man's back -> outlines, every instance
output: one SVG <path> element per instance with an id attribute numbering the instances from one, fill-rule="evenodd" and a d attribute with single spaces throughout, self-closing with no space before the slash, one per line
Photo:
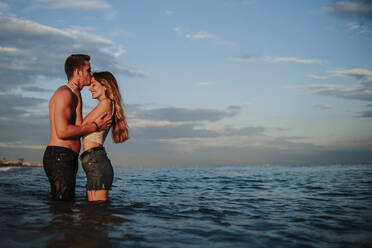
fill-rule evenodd
<path id="1" fill-rule="evenodd" d="M 51 133 L 49 142 L 47 146 L 58 146 L 68 148 L 79 154 L 80 148 L 80 137 L 78 136 L 66 139 L 61 138 L 58 132 L 58 126 L 62 122 L 66 122 L 71 125 L 81 125 L 82 121 L 81 100 L 80 92 L 76 90 L 74 92 L 69 88 L 65 85 L 57 89 L 51 99 L 49 103 L 49 109 L 50 125 Z"/>

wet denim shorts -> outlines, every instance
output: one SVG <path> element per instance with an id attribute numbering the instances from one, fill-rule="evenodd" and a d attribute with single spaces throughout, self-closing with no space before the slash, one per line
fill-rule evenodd
<path id="1" fill-rule="evenodd" d="M 75 152 L 68 148 L 55 146 L 48 146 L 44 152 L 43 161 L 43 166 L 50 183 L 51 187 L 51 192 L 53 199 L 58 200 L 73 200 L 75 196 L 75 190 L 76 176 L 78 169 L 78 153 Z"/>
<path id="2" fill-rule="evenodd" d="M 87 178 L 87 184 L 86 186 L 87 190 L 110 190 L 112 185 L 113 179 L 113 169 L 111 163 L 106 154 L 104 147 L 95 147 L 86 151 L 81 154 L 80 159 L 82 163 L 82 166 L 86 174 Z"/>

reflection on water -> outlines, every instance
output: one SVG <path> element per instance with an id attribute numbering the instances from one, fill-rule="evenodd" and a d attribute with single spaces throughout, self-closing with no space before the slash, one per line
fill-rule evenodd
<path id="1" fill-rule="evenodd" d="M 54 215 L 54 216 L 46 226 L 42 230 L 43 233 L 51 235 L 53 237 L 48 243 L 47 247 L 110 247 L 114 246 L 109 237 L 109 232 L 120 226 L 124 225 L 126 219 L 114 215 L 112 209 L 110 202 L 83 202 L 81 203 L 48 201 L 49 209 Z"/>

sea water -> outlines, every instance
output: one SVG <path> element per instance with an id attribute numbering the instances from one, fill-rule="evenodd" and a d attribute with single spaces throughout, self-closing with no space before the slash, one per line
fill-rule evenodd
<path id="1" fill-rule="evenodd" d="M 53 202 L 49 195 L 49 184 L 43 168 L 0 167 L 0 247 L 197 247 L 372 247 L 372 165 L 362 165 L 309 165 L 305 166 L 293 165 L 222 166 L 142 167 L 114 167 L 115 176 L 109 202 L 103 203 L 88 203 L 85 197 L 85 174 L 80 167 L 77 178 L 76 198 L 74 202 Z"/>

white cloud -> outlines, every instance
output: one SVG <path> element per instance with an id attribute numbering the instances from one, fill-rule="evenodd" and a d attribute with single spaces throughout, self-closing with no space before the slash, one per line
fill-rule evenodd
<path id="1" fill-rule="evenodd" d="M 32 21 L 15 18 L 16 17 L 1 16 L 0 19 L 1 20 L 0 25 L 0 30 L 7 35 L 12 36 L 10 37 L 18 36 L 22 34 L 28 37 L 35 37 L 45 35 L 56 35 L 62 38 L 69 38 L 70 36 L 67 32 L 54 28 L 37 23 Z"/>
<path id="2" fill-rule="evenodd" d="M 229 41 L 220 40 L 216 40 L 215 43 L 216 45 L 221 46 L 231 47 L 235 47 L 237 46 L 235 42 Z"/>
<path id="3" fill-rule="evenodd" d="M 29 85 L 31 86 L 25 86 L 21 87 L 22 91 L 35 92 L 39 93 L 48 92 L 52 92 L 52 90 L 50 89 L 48 89 L 34 85 Z"/>
<path id="4" fill-rule="evenodd" d="M 291 63 L 307 65 L 313 64 L 317 64 L 322 65 L 326 63 L 325 61 L 318 59 L 312 59 L 293 57 L 277 57 L 261 56 L 257 56 L 242 54 L 244 55 L 233 56 L 229 56 L 229 60 L 241 62 L 261 61 L 273 63 Z"/>
<path id="5" fill-rule="evenodd" d="M 307 75 L 307 77 L 315 79 L 322 80 L 328 79 L 328 76 L 321 76 L 312 74 L 308 74 L 310 75 Z"/>
<path id="6" fill-rule="evenodd" d="M 3 12 L 7 12 L 9 8 L 9 5 L 6 3 L 4 3 L 0 2 L 0 14 Z"/>
<path id="7" fill-rule="evenodd" d="M 354 69 L 344 70 L 331 70 L 327 71 L 327 73 L 332 75 L 339 76 L 350 77 L 354 77 L 362 79 L 365 79 L 372 78 L 372 71 L 367 69 L 359 68 L 352 68 Z"/>
<path id="8" fill-rule="evenodd" d="M 75 27 L 64 30 L 59 29 L 48 26 L 41 24 L 28 20 L 19 19 L 14 17 L 4 16 L 0 16 L 0 30 L 2 34 L 3 38 L 9 41 L 14 40 L 22 43 L 27 42 L 31 42 L 25 39 L 41 39 L 51 41 L 57 41 L 64 42 L 66 39 L 78 41 L 81 43 L 86 42 L 90 44 L 94 43 L 99 44 L 112 45 L 115 43 L 112 41 L 97 35 L 90 34 L 82 30 Z M 32 40 L 32 42 L 37 42 L 34 40 Z"/>
<path id="9" fill-rule="evenodd" d="M 354 85 L 349 86 L 329 84 L 323 85 L 313 85 L 305 87 L 299 87 L 301 88 L 305 88 L 308 92 L 318 94 L 338 97 L 346 99 L 351 99 L 365 101 L 372 101 L 372 71 L 367 69 L 359 68 L 352 68 L 354 69 L 338 70 L 330 70 L 325 72 L 331 76 L 335 76 L 349 78 L 354 78 L 359 81 L 359 82 Z"/>
<path id="10" fill-rule="evenodd" d="M 0 142 L 0 147 L 3 148 L 20 148 L 36 150 L 41 150 L 45 149 L 45 146 L 41 145 L 24 144 L 23 142 L 19 141 L 17 142 Z"/>
<path id="11" fill-rule="evenodd" d="M 302 88 L 306 91 L 310 93 L 341 98 L 351 100 L 356 100 L 363 101 L 372 102 L 372 71 L 367 69 L 359 68 L 352 68 L 354 69 L 334 70 L 330 70 L 325 73 L 329 74 L 334 76 L 350 78 L 354 78 L 359 81 L 355 84 L 350 86 L 330 84 L 314 85 L 297 87 Z M 370 109 L 365 111 L 360 112 L 358 117 L 363 117 L 368 118 L 372 117 Z M 327 109 L 332 108 L 332 106 L 325 104 L 316 104 L 312 106 L 316 108 Z M 369 107 L 372 106 L 370 103 Z"/>
<path id="12" fill-rule="evenodd" d="M 0 54 L 9 55 L 14 54 L 12 55 L 17 54 L 21 54 L 26 52 L 27 51 L 18 48 L 10 47 L 4 47 L 0 46 Z"/>
<path id="13" fill-rule="evenodd" d="M 331 4 L 322 9 L 327 13 L 331 13 L 339 15 L 345 17 L 347 17 L 353 21 L 346 24 L 347 29 L 357 32 L 363 35 L 372 35 L 372 30 L 368 23 L 372 18 L 372 1 L 368 0 L 355 0 L 353 1 L 339 1 Z"/>
<path id="14" fill-rule="evenodd" d="M 267 137 L 249 137 L 249 138 L 241 136 L 228 137 L 224 136 L 218 137 L 205 137 L 185 138 L 169 139 L 165 141 L 175 145 L 180 151 L 191 152 L 195 152 L 201 149 L 221 148 L 225 147 L 236 148 L 261 147 L 267 141 Z"/>
<path id="15" fill-rule="evenodd" d="M 304 64 L 315 64 L 324 65 L 322 64 L 326 63 L 319 59 L 310 59 L 294 57 L 275 57 L 268 59 L 273 61 L 271 62 L 283 62 L 287 63 Z"/>
<path id="16" fill-rule="evenodd" d="M 247 62 L 257 60 L 259 59 L 259 57 L 248 55 L 242 55 L 238 56 L 229 56 L 228 59 L 233 61 L 242 62 Z"/>
<path id="17" fill-rule="evenodd" d="M 147 74 L 130 66 L 121 68 L 118 64 L 117 58 L 126 52 L 124 46 L 104 37 L 90 33 L 88 28 L 80 27 L 70 27 L 66 29 L 60 29 L 41 24 L 33 21 L 17 18 L 13 16 L 0 15 L 0 30 L 1 36 L 0 53 L 7 56 L 0 56 L 1 89 L 11 90 L 13 88 L 31 83 L 36 77 L 42 75 L 48 78 L 65 78 L 63 67 L 64 61 L 69 54 L 78 53 L 89 54 L 94 60 L 94 67 L 103 67 L 114 72 L 122 72 L 127 75 L 132 76 L 144 76 Z"/>
<path id="18" fill-rule="evenodd" d="M 114 68 L 122 73 L 123 73 L 129 76 L 136 77 L 148 77 L 149 75 L 148 73 L 140 70 L 134 67 L 122 66 L 118 66 Z"/>
<path id="19" fill-rule="evenodd" d="M 122 28 L 110 28 L 109 35 L 112 37 L 117 37 L 134 38 L 135 36 L 135 34 L 129 31 Z"/>
<path id="20" fill-rule="evenodd" d="M 236 6 L 236 5 L 240 7 L 241 6 L 245 7 L 250 6 L 258 2 L 255 0 L 225 0 L 224 4 L 227 6 Z"/>
<path id="21" fill-rule="evenodd" d="M 203 86 L 212 86 L 217 84 L 214 82 L 199 82 L 198 85 Z"/>
<path id="22" fill-rule="evenodd" d="M 219 120 L 232 117 L 240 112 L 242 106 L 236 105 L 232 105 L 224 109 L 188 108 L 176 108 L 146 109 L 139 107 L 129 108 L 127 112 L 129 122 L 132 132 L 134 141 L 142 140 L 143 141 L 152 142 L 156 141 L 165 144 L 178 146 L 183 150 L 182 146 L 185 145 L 189 151 L 196 151 L 200 148 L 229 147 L 237 147 L 241 148 L 248 147 L 276 147 L 278 148 L 291 146 L 292 141 L 282 142 L 278 142 L 278 138 L 269 136 L 270 131 L 287 131 L 287 129 L 274 127 L 252 126 L 245 125 L 241 126 L 234 126 L 222 124 L 218 124 Z"/>
<path id="23" fill-rule="evenodd" d="M 105 10 L 112 9 L 112 6 L 105 0 L 88 0 L 90 1 L 82 0 L 32 0 L 31 3 L 31 8 L 29 9 L 73 9 L 91 11 L 91 10 L 100 11 Z"/>
<path id="24" fill-rule="evenodd" d="M 330 109 L 334 106 L 325 103 L 321 103 L 319 104 L 315 104 L 311 105 L 315 108 L 322 109 Z"/>
<path id="25" fill-rule="evenodd" d="M 137 128 L 156 127 L 172 127 L 181 126 L 188 123 L 186 122 L 172 122 L 165 120 L 149 120 L 136 118 L 135 116 L 133 117 L 128 119 L 129 126 L 132 128 Z"/>
<path id="26" fill-rule="evenodd" d="M 116 45 L 111 47 L 105 48 L 102 50 L 110 54 L 114 57 L 117 58 L 121 56 L 122 54 L 126 53 L 126 51 L 122 45 Z"/>
<path id="27" fill-rule="evenodd" d="M 218 148 L 240 149 L 244 149 L 247 151 L 251 149 L 257 148 L 264 149 L 272 149 L 296 151 L 302 150 L 306 147 L 314 148 L 315 146 L 310 143 L 306 143 L 302 137 L 276 137 L 272 136 L 262 133 L 251 133 L 253 134 L 248 136 L 240 135 L 235 135 L 231 136 L 223 134 L 224 128 L 215 131 L 219 133 L 222 132 L 218 137 L 206 137 L 184 138 L 176 138 L 172 139 L 162 140 L 163 142 L 167 142 L 175 145 L 178 150 L 188 152 L 198 152 L 203 149 L 207 149 L 208 150 Z"/>
<path id="28" fill-rule="evenodd" d="M 179 33 L 183 31 L 183 28 L 178 26 L 177 27 L 173 27 L 172 30 L 175 32 Z"/>
<path id="29" fill-rule="evenodd" d="M 361 34 L 367 35 L 372 34 L 372 30 L 368 25 L 364 23 L 352 22 L 347 24 L 347 28 L 350 30 L 359 32 Z"/>
<path id="30" fill-rule="evenodd" d="M 195 40 L 212 42 L 212 44 L 219 46 L 235 47 L 236 45 L 234 42 L 228 41 L 221 38 L 216 35 L 211 33 L 207 31 L 200 31 L 196 33 L 194 33 L 185 28 L 178 26 L 172 28 L 173 31 L 179 34 L 184 36 L 187 39 L 191 39 Z"/>
<path id="31" fill-rule="evenodd" d="M 242 107 L 237 105 L 233 105 L 226 108 L 227 109 L 205 108 L 192 108 L 172 107 L 153 109 L 142 109 L 137 112 L 137 116 L 142 119 L 161 120 L 165 120 L 173 122 L 212 122 L 221 120 L 221 119 L 233 117 L 239 113 Z"/>
<path id="32" fill-rule="evenodd" d="M 367 110 L 359 112 L 359 117 L 366 118 L 372 118 L 372 109 L 368 109 L 370 110 Z"/>
<path id="33" fill-rule="evenodd" d="M 372 90 L 362 86 L 362 85 L 351 86 L 349 87 L 345 86 L 331 85 L 315 85 L 313 86 L 309 86 L 305 89 L 311 93 L 319 94 L 323 95 L 334 96 L 343 98 L 348 99 L 352 99 L 366 101 L 372 101 Z"/>
<path id="34" fill-rule="evenodd" d="M 356 17 L 372 18 L 372 2 L 370 1 L 340 1 L 332 4 L 322 9 L 325 11 L 331 13 L 341 14 Z"/>
<path id="35" fill-rule="evenodd" d="M 206 31 L 201 31 L 197 33 L 193 35 L 192 34 L 192 38 L 198 40 L 210 40 L 215 39 L 215 35 L 212 34 Z"/>
<path id="36" fill-rule="evenodd" d="M 92 42 L 100 44 L 110 45 L 114 45 L 114 43 L 113 41 L 100 36 L 88 33 L 83 29 L 77 28 L 78 27 L 73 27 L 66 30 L 68 36 L 72 39 L 76 39 L 80 40 L 84 42 Z"/>

